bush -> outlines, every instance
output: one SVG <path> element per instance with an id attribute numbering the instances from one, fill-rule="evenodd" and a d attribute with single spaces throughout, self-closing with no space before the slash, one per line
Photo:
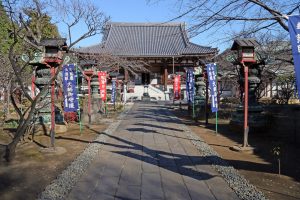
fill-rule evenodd
<path id="1" fill-rule="evenodd" d="M 18 126 L 18 120 L 12 119 L 9 120 L 4 123 L 4 128 L 17 128 Z"/>
<path id="2" fill-rule="evenodd" d="M 220 102 L 224 104 L 239 104 L 240 102 L 239 98 L 235 97 L 226 97 L 220 100 Z"/>

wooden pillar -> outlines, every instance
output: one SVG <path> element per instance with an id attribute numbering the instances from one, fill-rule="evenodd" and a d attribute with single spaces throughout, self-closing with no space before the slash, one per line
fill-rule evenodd
<path id="1" fill-rule="evenodd" d="M 129 79 L 129 77 L 128 70 L 126 69 L 124 69 L 124 75 L 125 83 L 127 83 Z"/>
<path id="2" fill-rule="evenodd" d="M 164 90 L 167 91 L 168 77 L 167 63 L 164 63 Z"/>
<path id="3" fill-rule="evenodd" d="M 160 71 L 161 80 L 160 83 L 162 85 L 164 85 L 164 70 L 161 66 Z"/>

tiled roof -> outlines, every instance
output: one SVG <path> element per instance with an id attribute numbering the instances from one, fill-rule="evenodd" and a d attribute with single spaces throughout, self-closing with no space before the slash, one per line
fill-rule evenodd
<path id="1" fill-rule="evenodd" d="M 61 38 L 57 39 L 51 38 L 47 38 L 49 39 L 42 39 L 40 43 L 41 46 L 56 46 L 54 47 L 62 46 L 66 45 L 66 38 Z"/>
<path id="2" fill-rule="evenodd" d="M 189 54 L 198 55 L 212 53 L 216 53 L 217 49 L 198 45 L 190 42 L 187 37 L 183 23 L 109 23 L 106 27 L 101 44 L 78 49 L 79 52 L 86 53 L 110 53 L 114 55 L 134 57 L 137 56 L 146 56 L 153 57 L 185 55 Z"/>
<path id="3" fill-rule="evenodd" d="M 255 47 L 261 45 L 253 38 L 240 38 L 242 39 L 238 39 L 234 40 L 234 42 L 232 46 L 231 50 L 236 50 L 238 46 L 245 47 Z"/>

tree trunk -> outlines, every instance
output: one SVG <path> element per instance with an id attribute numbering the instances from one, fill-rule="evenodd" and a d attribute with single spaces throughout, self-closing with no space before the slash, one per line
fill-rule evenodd
<path id="1" fill-rule="evenodd" d="M 10 96 L 11 85 L 11 81 L 9 81 L 7 91 L 7 116 L 10 116 L 10 100 L 9 96 Z"/>
<path id="2" fill-rule="evenodd" d="M 17 129 L 13 139 L 11 143 L 9 143 L 6 147 L 6 151 L 4 157 L 7 162 L 9 162 L 13 160 L 15 155 L 15 152 L 17 145 L 22 137 L 23 137 L 26 132 L 26 128 L 27 128 L 30 122 L 32 117 L 32 113 L 33 113 L 35 109 L 33 109 L 30 113 L 26 120 L 24 120 L 20 119 L 18 128 Z"/>
<path id="3" fill-rule="evenodd" d="M 6 150 L 4 157 L 7 162 L 9 162 L 13 160 L 15 156 L 15 152 L 17 145 L 21 138 L 24 134 L 25 133 L 25 129 L 19 129 L 15 135 L 15 136 L 12 142 L 7 145 Z"/>

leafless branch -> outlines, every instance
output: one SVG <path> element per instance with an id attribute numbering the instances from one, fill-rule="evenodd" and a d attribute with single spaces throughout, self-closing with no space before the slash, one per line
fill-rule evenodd
<path id="1" fill-rule="evenodd" d="M 300 4 L 298 0 L 276 1 L 278 0 L 226 0 L 222 1 L 210 0 L 188 0 L 186 1 L 178 0 L 181 13 L 177 16 L 170 20 L 171 21 L 183 18 L 189 22 L 191 26 L 189 29 L 193 35 L 195 35 L 210 31 L 212 33 L 219 34 L 221 29 L 225 32 L 230 32 L 231 27 L 241 27 L 244 31 L 243 35 L 249 35 L 255 33 L 262 32 L 268 28 L 272 28 L 274 30 L 283 31 L 288 31 L 286 15 L 297 14 Z"/>
<path id="2" fill-rule="evenodd" d="M 60 17 L 67 28 L 68 32 L 69 49 L 73 47 L 81 41 L 92 36 L 96 35 L 101 33 L 104 25 L 109 19 L 95 4 L 89 0 L 65 0 L 61 1 L 59 0 L 49 0 L 48 4 L 52 6 L 56 15 Z M 75 36 L 72 31 L 80 26 L 81 34 Z"/>

